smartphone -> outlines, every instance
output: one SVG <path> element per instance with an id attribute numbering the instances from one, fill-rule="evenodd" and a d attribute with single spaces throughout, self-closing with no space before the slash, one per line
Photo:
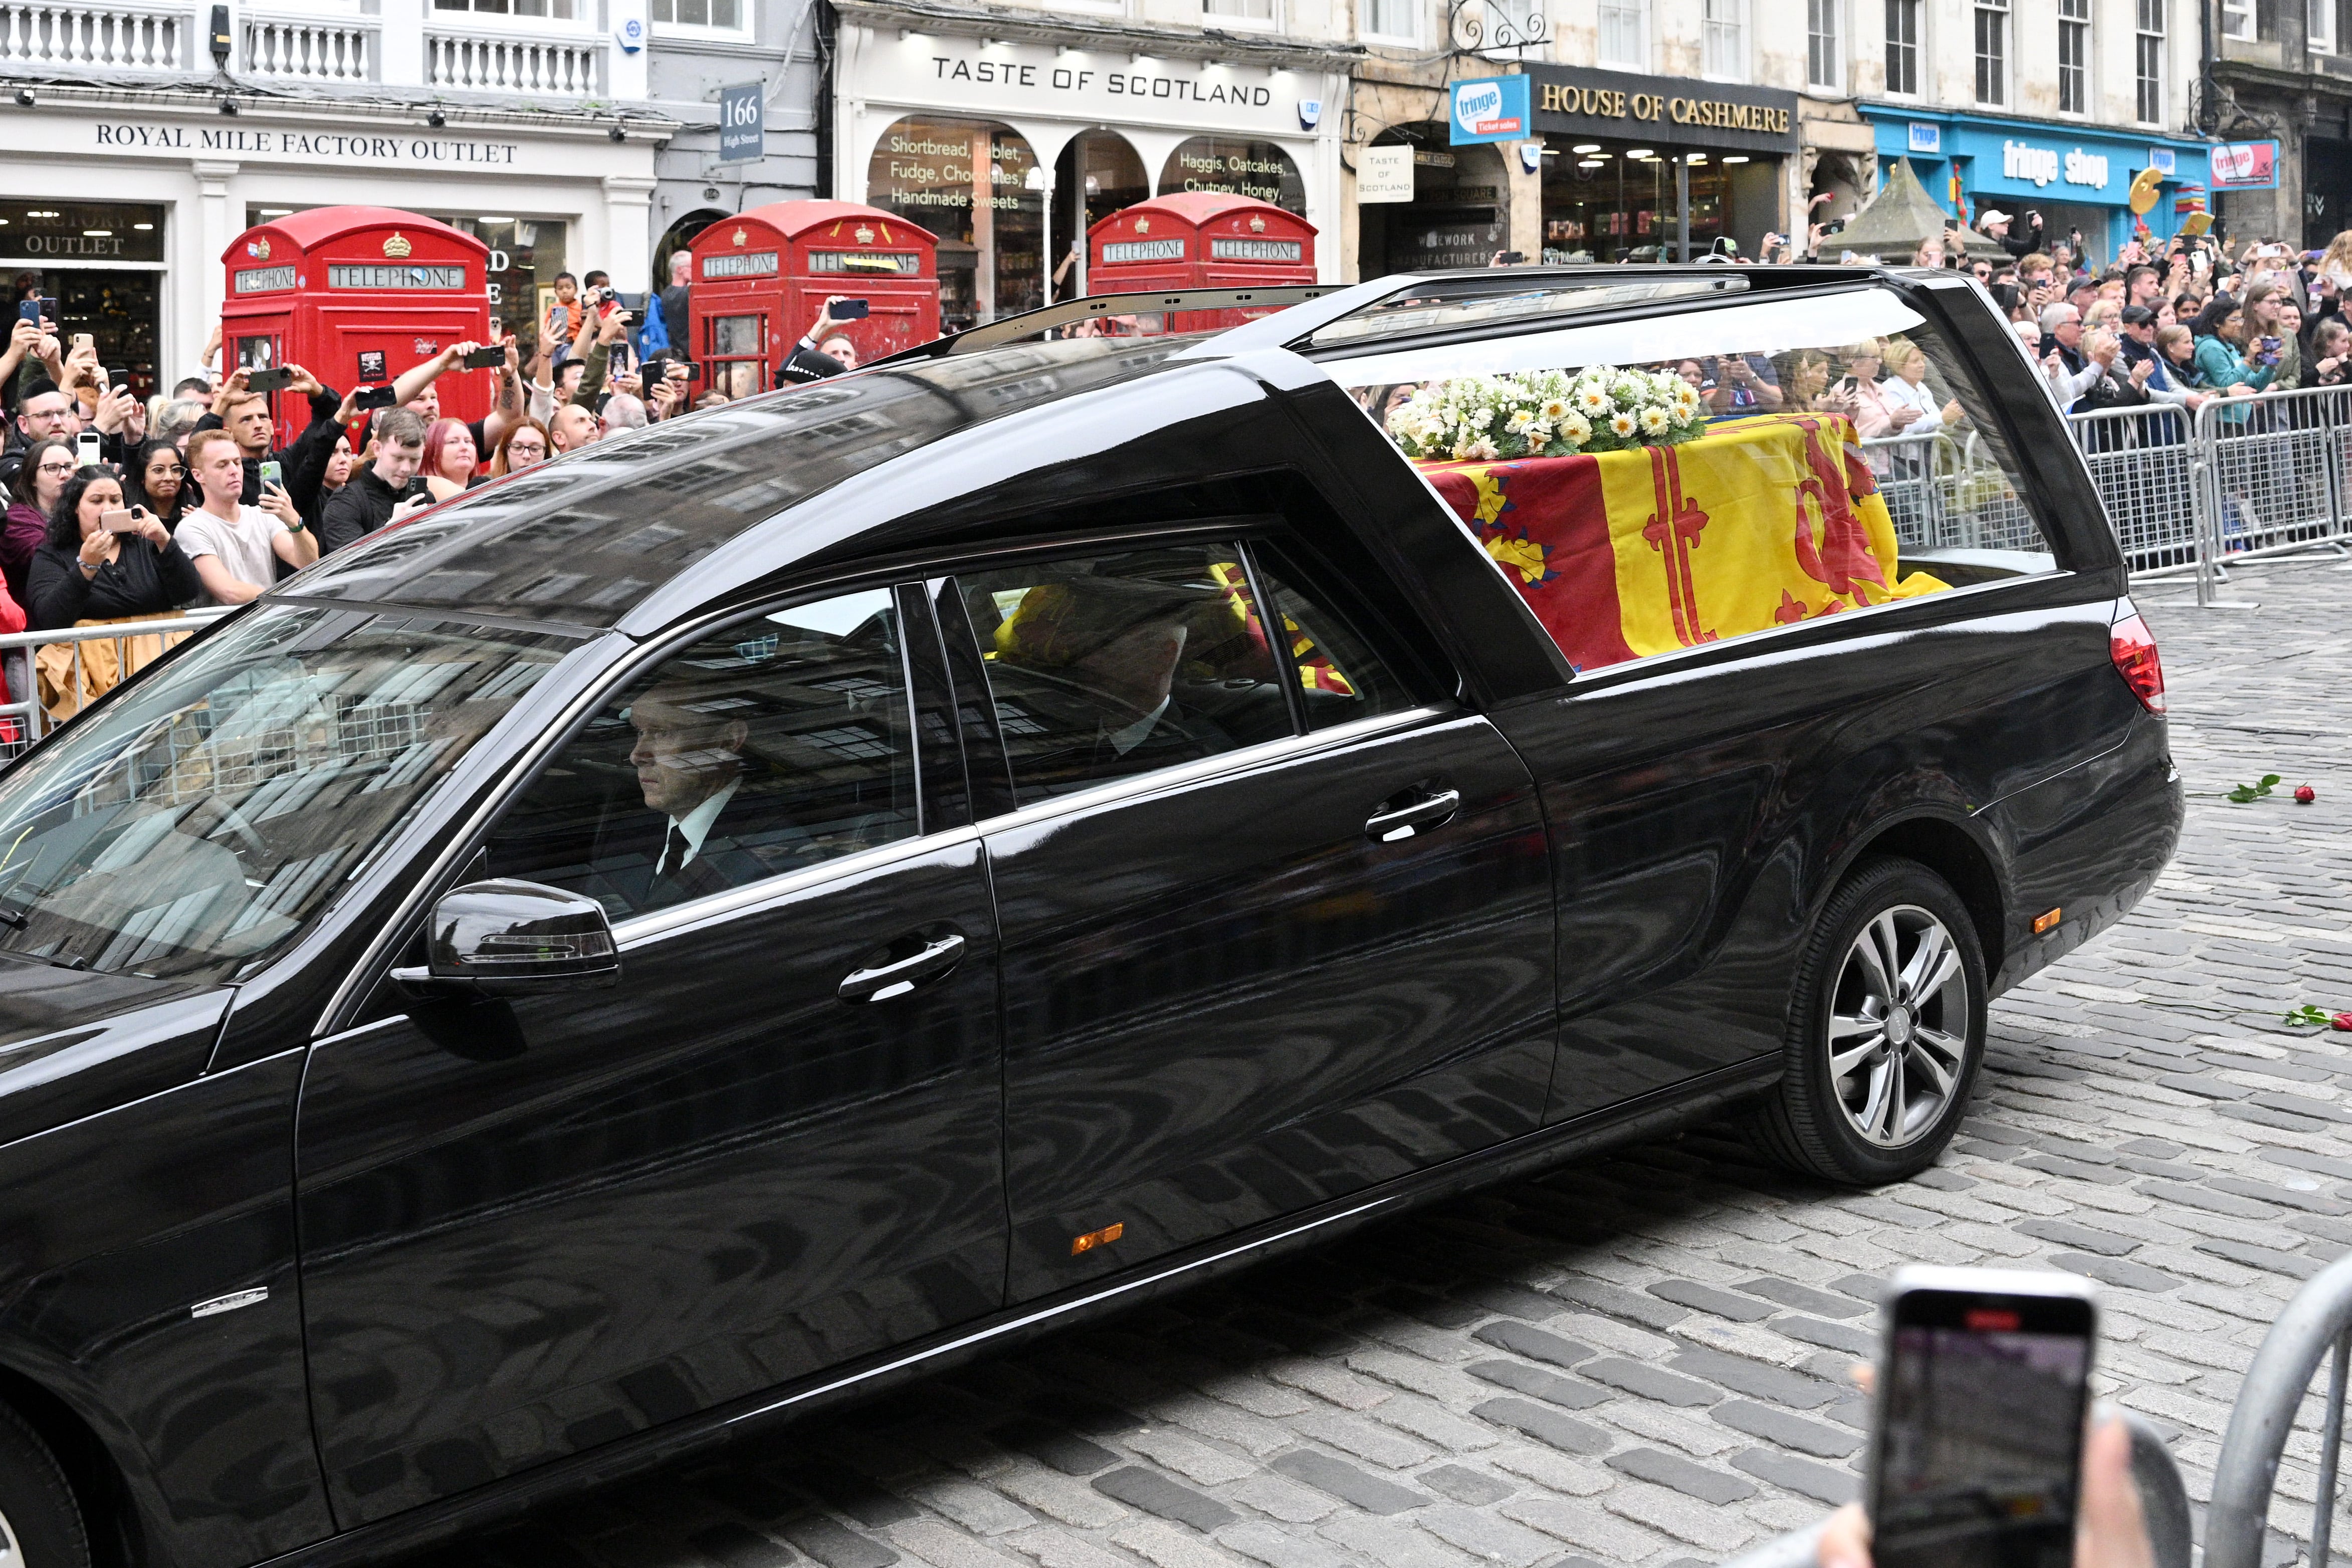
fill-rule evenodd
<path id="1" fill-rule="evenodd" d="M 76 440 L 77 463 L 79 466 L 86 467 L 97 465 L 100 461 L 101 438 L 96 431 L 84 431 L 79 434 Z"/>
<path id="2" fill-rule="evenodd" d="M 353 405 L 356 411 L 366 412 L 392 407 L 395 402 L 395 388 L 390 384 L 358 389 L 353 395 Z"/>
<path id="3" fill-rule="evenodd" d="M 689 382 L 697 381 L 701 378 L 701 371 L 698 364 L 688 362 L 683 365 L 683 379 Z"/>
<path id="4" fill-rule="evenodd" d="M 460 364 L 463 369 L 476 370 L 492 368 L 504 365 L 507 351 L 499 344 L 480 348 L 461 357 Z"/>
<path id="5" fill-rule="evenodd" d="M 105 531 L 119 534 L 129 534 L 137 532 L 140 525 L 135 513 L 128 508 L 105 509 L 101 513 L 101 525 Z"/>
<path id="6" fill-rule="evenodd" d="M 869 317 L 870 304 L 866 298 L 841 298 L 835 300 L 830 308 L 830 313 L 835 321 L 863 319 Z"/>
<path id="7" fill-rule="evenodd" d="M 87 348 L 94 347 L 94 340 L 91 334 L 85 332 L 79 332 L 73 335 L 70 340 L 70 352 L 79 352 Z"/>
<path id="8" fill-rule="evenodd" d="M 42 316 L 41 302 L 36 298 L 20 300 L 18 315 L 19 320 L 31 321 L 37 325 Z"/>
<path id="9" fill-rule="evenodd" d="M 259 478 L 264 485 L 283 486 L 282 465 L 276 459 L 263 460 L 259 465 Z"/>
<path id="10" fill-rule="evenodd" d="M 2081 1278 L 2053 1272 L 1916 1266 L 1897 1270 L 1882 1308 L 1883 1343 L 1868 1480 L 1875 1568 L 2069 1568 L 2073 1555 L 2080 1468 L 2096 1325 L 2092 1286 Z"/>
<path id="11" fill-rule="evenodd" d="M 41 315 L 53 323 L 59 319 L 60 311 L 59 302 L 56 297 L 43 297 L 40 300 Z"/>
<path id="12" fill-rule="evenodd" d="M 295 375 L 289 368 L 278 367 L 274 368 L 251 370 L 248 373 L 247 385 L 249 391 L 265 394 L 272 394 L 283 391 L 292 383 Z"/>

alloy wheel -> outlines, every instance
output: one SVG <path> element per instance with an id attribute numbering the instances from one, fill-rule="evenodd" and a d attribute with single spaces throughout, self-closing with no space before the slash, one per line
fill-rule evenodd
<path id="1" fill-rule="evenodd" d="M 5 1511 L 0 1511 L 0 1568 L 26 1568 L 26 1559 L 16 1536 Z"/>
<path id="2" fill-rule="evenodd" d="M 1862 927 L 1844 957 L 1833 989 L 1827 1028 L 1830 1076 L 1837 1099 L 1852 1128 L 1869 1144 L 1889 1150 L 1903 1147 L 1937 1124 L 1964 1076 L 1970 1001 L 1966 970 L 1951 934 L 1933 913 L 1906 904 L 1883 910 Z"/>

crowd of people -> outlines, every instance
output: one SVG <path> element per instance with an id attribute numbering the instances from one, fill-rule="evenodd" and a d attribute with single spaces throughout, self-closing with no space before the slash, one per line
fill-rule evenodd
<path id="1" fill-rule="evenodd" d="M 646 298 L 644 318 L 625 308 L 603 272 L 558 277 L 554 300 L 528 354 L 513 334 L 502 338 L 490 413 L 472 422 L 445 415 L 438 384 L 485 346 L 455 342 L 380 388 L 336 389 L 298 363 L 275 367 L 291 379 L 281 392 L 307 402 L 307 421 L 282 446 L 271 398 L 251 385 L 257 366 L 213 367 L 223 340 L 216 327 L 203 356 L 206 369 L 182 378 L 166 395 L 142 400 L 100 358 L 89 336 L 65 337 L 26 289 L 0 364 L 0 402 L 8 409 L 0 462 L 7 509 L 0 526 L 0 633 L 166 619 L 193 607 L 241 604 L 294 571 L 419 508 L 625 431 L 730 401 L 717 388 L 698 388 L 697 369 L 672 342 L 665 317 L 684 322 L 688 308 L 687 253 L 677 254 L 667 287 Z M 87 643 L 78 659 L 53 644 L 37 661 L 4 660 L 11 701 L 37 686 L 42 704 L 61 718 L 163 650 L 163 637 Z M 775 377 L 778 385 L 843 373 L 857 365 L 856 349 L 834 314 L 838 299 L 827 299 Z"/>
<path id="2" fill-rule="evenodd" d="M 678 348 L 689 307 L 689 256 L 674 255 L 666 283 L 632 312 L 602 272 L 561 275 L 532 342 L 501 340 L 490 412 L 472 422 L 444 415 L 439 383 L 482 347 L 455 342 L 381 388 L 336 389 L 299 365 L 281 365 L 309 419 L 282 446 L 270 399 L 251 387 L 254 366 L 210 367 L 222 344 L 215 329 L 203 371 L 182 379 L 168 395 L 142 400 L 100 361 L 88 337 L 64 340 L 55 321 L 21 308 L 0 358 L 0 401 L 9 411 L 0 451 L 0 632 L 152 619 L 251 599 L 280 578 L 419 508 L 623 432 L 728 402 Z M 2265 240 L 2231 248 L 2207 237 L 2131 243 L 2103 265 L 2085 255 L 2079 235 L 2050 238 L 2037 215 L 1985 211 L 1976 225 L 2000 254 L 1969 254 L 1957 228 L 1920 246 L 1915 264 L 1968 269 L 1985 284 L 2069 410 L 2178 406 L 2344 383 L 2351 371 L 2352 231 L 2319 253 Z M 1926 356 L 1901 338 L 1832 350 L 1675 363 L 1717 416 L 1796 408 L 1843 414 L 1868 438 L 1923 434 L 1963 424 L 1966 413 L 1930 385 Z M 833 298 L 783 357 L 775 384 L 812 381 L 856 368 L 857 351 Z M 116 676 L 77 660 L 70 691 L 44 677 L 42 699 L 73 708 Z M 1767 235 L 1761 262 L 1826 258 L 1835 235 L 1815 223 L 1803 246 Z M 1376 418 L 1412 388 L 1364 389 Z M 11 699 L 25 700 L 27 670 L 10 666 Z"/>

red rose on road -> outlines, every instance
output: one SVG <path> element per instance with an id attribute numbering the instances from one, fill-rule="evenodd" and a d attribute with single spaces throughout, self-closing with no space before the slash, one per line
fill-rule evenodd
<path id="1" fill-rule="evenodd" d="M 2294 798 L 2298 804 L 2307 805 L 2315 802 L 2315 790 L 2309 785 L 2297 786 L 2294 793 Z"/>

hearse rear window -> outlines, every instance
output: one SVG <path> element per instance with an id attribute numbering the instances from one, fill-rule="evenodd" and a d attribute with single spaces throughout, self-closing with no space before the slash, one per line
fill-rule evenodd
<path id="1" fill-rule="evenodd" d="M 1868 289 L 1836 296 L 1778 299 L 1427 348 L 1392 350 L 1325 363 L 1478 537 L 1580 672 L 2000 578 L 2050 570 L 2055 565 L 1989 402 L 1952 349 L 1892 290 Z"/>

